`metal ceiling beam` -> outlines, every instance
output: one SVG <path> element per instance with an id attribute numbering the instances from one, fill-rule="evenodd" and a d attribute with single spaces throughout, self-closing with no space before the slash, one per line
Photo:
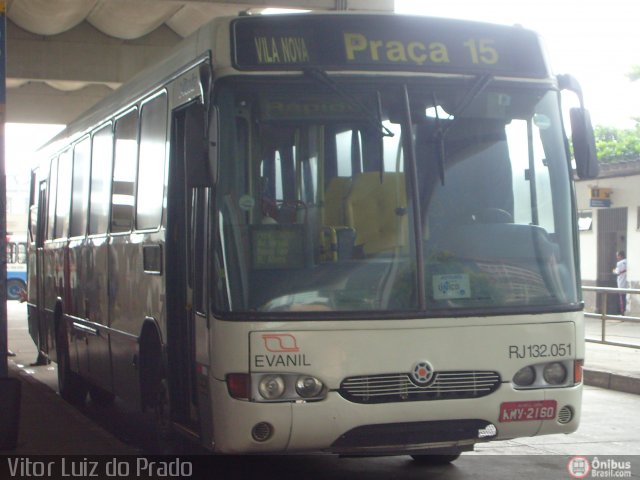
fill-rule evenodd
<path id="1" fill-rule="evenodd" d="M 165 25 L 150 34 L 139 39 L 127 41 L 116 39 L 103 34 L 85 22 L 65 33 L 53 36 L 40 36 L 29 33 L 8 21 L 7 92 L 7 121 L 25 123 L 68 123 L 80 114 L 145 67 L 161 59 L 181 38 Z"/>
<path id="2" fill-rule="evenodd" d="M 193 3 L 237 5 L 242 7 L 251 8 L 265 8 L 269 7 L 282 8 L 289 8 L 317 10 L 354 10 L 385 11 L 389 12 L 394 10 L 394 0 L 151 0 L 156 2 Z M 132 4 L 139 0 L 130 0 Z"/>
<path id="3" fill-rule="evenodd" d="M 146 36 L 133 40 L 122 40 L 105 35 L 85 21 L 68 31 L 57 35 L 47 36 L 30 33 L 9 21 L 7 33 L 7 121 L 33 123 L 67 123 L 95 103 L 110 91 L 129 79 L 137 72 L 160 59 L 176 44 L 182 39 L 165 24 Z M 245 10 L 272 7 L 318 10 L 346 10 L 393 11 L 395 0 L 150 0 L 159 3 L 194 4 L 207 4 L 216 5 L 221 14 Z M 133 5 L 140 0 L 129 0 Z M 149 0 L 144 1 L 148 8 Z"/>
<path id="4" fill-rule="evenodd" d="M 164 25 L 150 34 L 139 39 L 126 41 L 113 38 L 103 34 L 85 22 L 69 31 L 59 35 L 45 37 L 32 34 L 9 22 L 8 29 L 8 39 L 7 76 L 10 80 L 19 79 L 34 81 L 62 81 L 112 84 L 116 86 L 125 81 L 146 66 L 155 62 L 181 41 L 181 37 Z"/>

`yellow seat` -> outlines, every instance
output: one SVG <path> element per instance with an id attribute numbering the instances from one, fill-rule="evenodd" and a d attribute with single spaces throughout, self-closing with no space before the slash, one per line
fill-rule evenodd
<path id="1" fill-rule="evenodd" d="M 351 177 L 335 177 L 330 180 L 325 193 L 323 217 L 323 223 L 324 227 L 321 229 L 320 248 L 320 256 L 322 261 L 337 261 L 339 258 L 339 237 L 342 237 L 346 229 L 345 206 L 345 200 L 351 188 Z"/>
<path id="2" fill-rule="evenodd" d="M 356 235 L 355 243 L 357 247 L 361 247 L 364 254 L 369 255 L 407 246 L 408 229 L 406 208 L 407 204 L 404 174 L 399 172 L 386 172 L 381 176 L 380 172 L 366 172 L 357 175 L 354 179 L 352 187 L 346 198 L 345 207 L 346 225 L 355 229 Z"/>
<path id="3" fill-rule="evenodd" d="M 323 224 L 327 226 L 342 226 L 346 225 L 344 202 L 351 188 L 351 177 L 335 177 L 330 180 L 325 193 L 324 206 L 324 220 Z"/>

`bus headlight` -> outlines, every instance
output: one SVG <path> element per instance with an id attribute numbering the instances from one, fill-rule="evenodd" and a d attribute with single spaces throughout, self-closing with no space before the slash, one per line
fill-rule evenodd
<path id="1" fill-rule="evenodd" d="M 285 384 L 284 380 L 281 376 L 277 375 L 268 375 L 261 379 L 258 385 L 258 390 L 260 394 L 264 399 L 269 400 L 275 400 L 281 398 L 285 391 Z"/>
<path id="2" fill-rule="evenodd" d="M 530 389 L 553 388 L 574 386 L 580 383 L 578 379 L 581 372 L 580 365 L 576 366 L 576 361 L 572 360 L 559 360 L 551 362 L 535 364 L 523 367 L 514 374 L 512 381 L 515 389 Z M 570 373 L 576 369 L 575 378 Z"/>
<path id="3" fill-rule="evenodd" d="M 559 385 L 565 383 L 567 376 L 567 371 L 563 364 L 558 362 L 553 362 L 545 365 L 543 372 L 543 377 L 546 382 L 551 385 Z"/>
<path id="4" fill-rule="evenodd" d="M 513 378 L 513 382 L 518 386 L 522 387 L 529 386 L 533 384 L 536 378 L 536 374 L 534 368 L 530 366 L 528 366 L 521 369 L 515 374 Z"/>
<path id="5" fill-rule="evenodd" d="M 328 389 L 322 381 L 316 377 L 311 375 L 299 373 L 265 373 L 255 373 L 250 375 L 249 396 L 250 401 L 257 402 L 309 402 L 322 401 L 328 395 Z"/>
<path id="6" fill-rule="evenodd" d="M 296 382 L 295 387 L 297 394 L 304 398 L 310 398 L 317 397 L 321 392 L 323 388 L 323 384 L 319 380 L 314 377 L 305 375 L 298 377 Z"/>

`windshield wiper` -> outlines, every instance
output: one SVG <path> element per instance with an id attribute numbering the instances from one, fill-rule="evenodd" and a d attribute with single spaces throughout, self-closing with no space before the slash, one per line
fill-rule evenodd
<path id="1" fill-rule="evenodd" d="M 393 137 L 394 133 L 382 123 L 380 114 L 371 111 L 366 104 L 359 100 L 358 98 L 342 89 L 335 81 L 331 79 L 327 73 L 317 68 L 302 69 L 304 74 L 315 81 L 329 88 L 352 106 L 363 113 L 364 118 L 382 137 Z"/>
<path id="2" fill-rule="evenodd" d="M 446 135 L 457 122 L 464 111 L 484 90 L 490 84 L 493 79 L 492 75 L 487 74 L 479 76 L 473 85 L 469 88 L 460 102 L 449 116 L 447 125 L 442 126 L 438 112 L 438 106 L 434 92 L 433 97 L 436 119 L 436 130 L 433 136 L 439 145 L 437 152 L 438 158 L 438 167 L 441 184 L 444 185 L 444 177 L 446 153 L 445 150 L 445 139 Z"/>

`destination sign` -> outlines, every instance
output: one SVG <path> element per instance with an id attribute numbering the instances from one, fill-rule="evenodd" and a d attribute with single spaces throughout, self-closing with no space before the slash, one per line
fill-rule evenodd
<path id="1" fill-rule="evenodd" d="M 510 76 L 544 78 L 548 75 L 538 36 L 531 31 L 521 28 L 446 19 L 440 19 L 411 16 L 363 15 L 291 15 L 240 18 L 231 23 L 234 67 L 241 70 L 288 70 L 315 67 L 330 70 L 342 69 L 415 71 L 445 73 L 487 73 Z"/>

